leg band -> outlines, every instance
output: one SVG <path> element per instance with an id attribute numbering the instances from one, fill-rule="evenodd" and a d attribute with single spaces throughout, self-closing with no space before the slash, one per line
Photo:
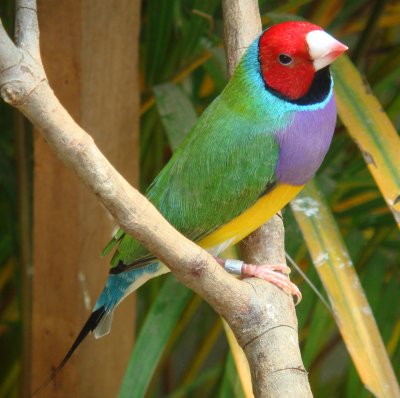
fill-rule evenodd
<path id="1" fill-rule="evenodd" d="M 242 267 L 244 263 L 243 261 L 239 260 L 231 259 L 227 259 L 226 261 L 225 259 L 224 269 L 230 273 L 238 275 L 241 275 Z"/>

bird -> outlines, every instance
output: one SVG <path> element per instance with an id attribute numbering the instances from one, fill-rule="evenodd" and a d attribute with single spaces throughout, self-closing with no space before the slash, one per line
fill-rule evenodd
<path id="1" fill-rule="evenodd" d="M 286 265 L 265 265 L 257 267 L 236 260 L 222 260 L 217 256 L 228 247 L 240 241 L 262 225 L 295 197 L 318 170 L 329 148 L 336 125 L 337 114 L 333 90 L 333 82 L 329 65 L 348 48 L 318 26 L 308 22 L 289 21 L 274 25 L 263 31 L 246 50 L 226 87 L 201 115 L 180 146 L 146 191 L 146 197 L 177 230 L 216 257 L 219 263 L 232 273 L 263 278 L 294 294 L 300 294 L 285 274 Z M 89 318 L 59 366 L 52 373 L 50 380 L 60 371 L 86 336 L 92 332 L 97 339 L 110 331 L 114 310 L 124 298 L 150 279 L 170 270 L 134 238 L 120 229 L 104 249 L 103 256 L 113 251 L 110 274 Z"/>

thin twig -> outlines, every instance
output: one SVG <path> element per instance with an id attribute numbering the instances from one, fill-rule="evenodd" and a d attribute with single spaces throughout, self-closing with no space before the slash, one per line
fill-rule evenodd
<path id="1" fill-rule="evenodd" d="M 18 47 L 27 51 L 35 58 L 40 60 L 39 35 L 39 31 L 36 0 L 17 0 L 16 5 L 15 34 L 15 42 Z"/>
<path id="2" fill-rule="evenodd" d="M 21 57 L 16 50 L 14 44 L 8 35 L 3 25 L 1 19 L 0 21 L 0 73 L 1 73 L 10 67 L 17 64 L 20 60 Z M 0 81 L 0 87 L 1 85 L 1 79 Z"/>

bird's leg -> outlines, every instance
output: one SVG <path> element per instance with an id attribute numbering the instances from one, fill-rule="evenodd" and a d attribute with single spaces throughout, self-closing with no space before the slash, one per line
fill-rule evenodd
<path id="1" fill-rule="evenodd" d="M 286 292 L 291 294 L 297 298 L 296 305 L 300 302 L 302 297 L 301 292 L 295 284 L 291 282 L 288 276 L 290 272 L 290 268 L 283 264 L 275 264 L 271 265 L 267 264 L 263 265 L 259 265 L 247 264 L 240 260 L 223 259 L 216 257 L 214 257 L 219 264 L 224 267 L 224 269 L 233 274 L 239 275 L 243 278 L 254 277 L 266 280 L 276 285 Z"/>

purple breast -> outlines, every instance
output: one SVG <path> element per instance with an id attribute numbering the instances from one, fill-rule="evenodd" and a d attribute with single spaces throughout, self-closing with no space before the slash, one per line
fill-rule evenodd
<path id="1" fill-rule="evenodd" d="M 303 185 L 313 177 L 320 166 L 329 148 L 335 128 L 337 115 L 334 96 L 333 95 L 323 109 L 294 112 L 292 120 L 287 128 L 278 132 L 276 136 L 280 149 L 279 157 L 276 172 L 277 181 L 293 185 Z"/>

